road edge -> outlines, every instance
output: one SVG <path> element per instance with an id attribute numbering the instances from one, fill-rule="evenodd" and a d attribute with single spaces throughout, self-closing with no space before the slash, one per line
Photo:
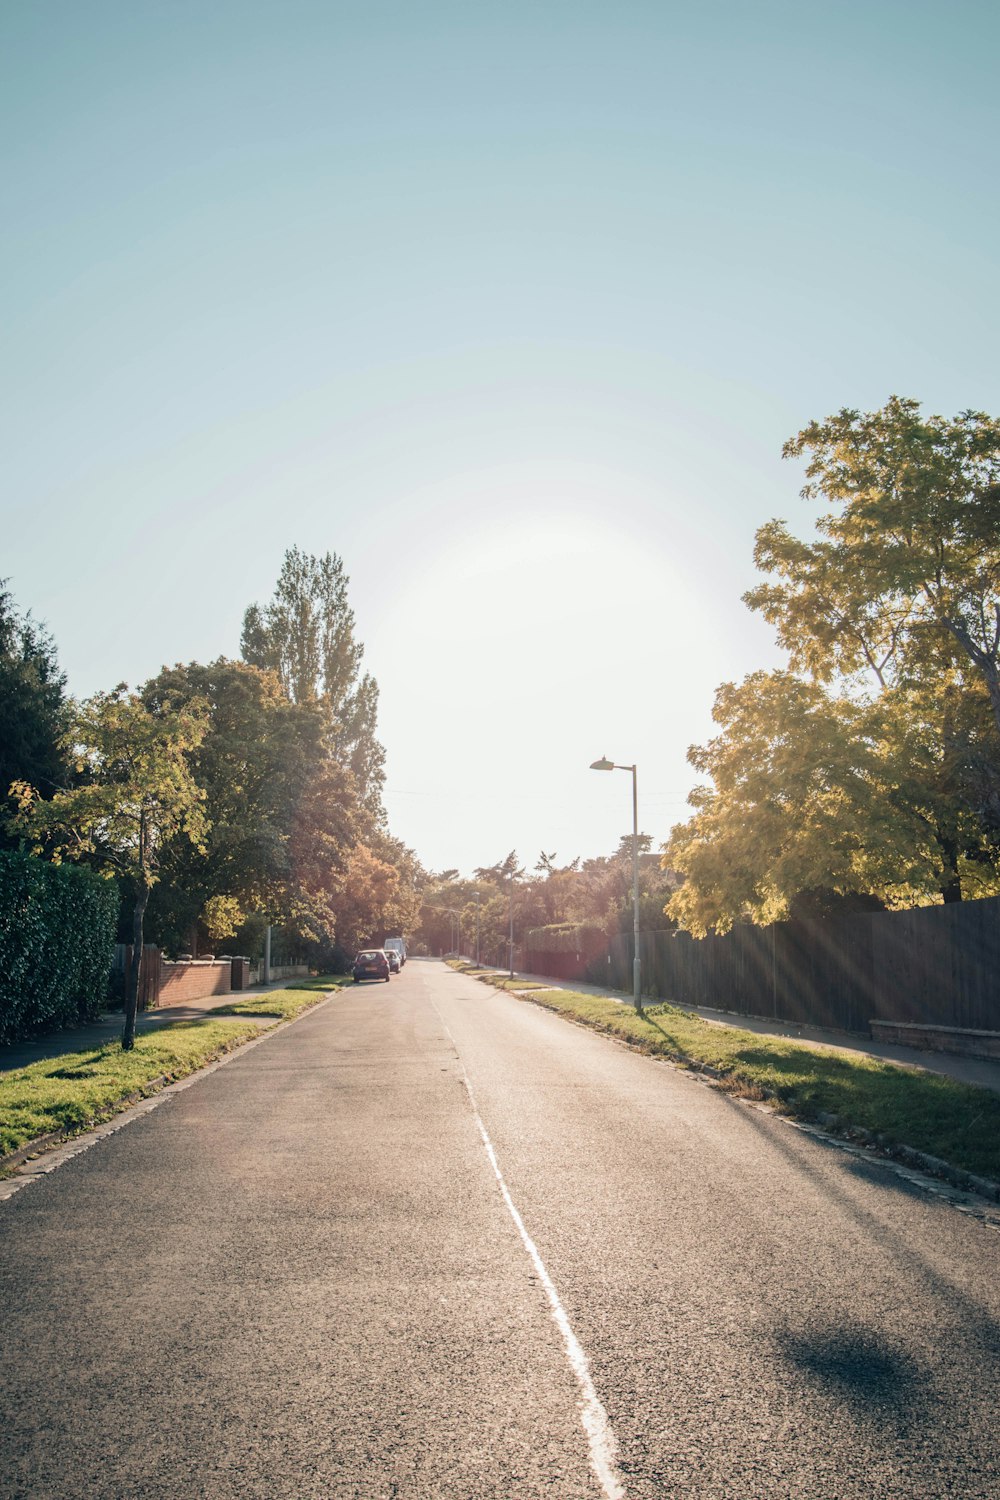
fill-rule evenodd
<path id="1" fill-rule="evenodd" d="M 322 995 L 318 1001 L 295 1016 L 278 1022 L 228 1048 L 224 1052 L 180 1079 L 171 1080 L 167 1074 L 152 1080 L 149 1086 L 154 1092 L 127 1096 L 110 1116 L 95 1120 L 78 1131 L 52 1132 L 36 1138 L 0 1159 L 0 1171 L 9 1173 L 0 1177 L 0 1203 L 7 1201 L 23 1188 L 168 1101 L 174 1095 L 212 1073 L 328 1004 L 340 990 L 340 985 Z"/>
<path id="2" fill-rule="evenodd" d="M 706 1064 L 696 1063 L 661 1052 L 649 1053 L 624 1036 L 590 1025 L 587 1021 L 545 1004 L 534 989 L 499 988 L 480 975 L 464 974 L 502 995 L 509 995 L 627 1049 L 669 1067 L 681 1075 L 715 1089 L 740 1102 L 764 1112 L 775 1119 L 836 1148 L 892 1170 L 967 1213 L 1000 1230 L 1000 1216 L 992 1211 L 1000 1202 L 1000 1182 L 982 1178 L 907 1145 L 884 1143 L 863 1127 L 853 1126 L 834 1115 L 820 1115 L 813 1119 L 786 1113 L 788 1103 L 771 1094 L 762 1100 L 749 1099 L 726 1087 L 724 1074 Z M 947 1183 L 952 1193 L 942 1192 L 941 1182 Z M 780 1103 L 786 1107 L 782 1110 L 773 1107 Z"/>

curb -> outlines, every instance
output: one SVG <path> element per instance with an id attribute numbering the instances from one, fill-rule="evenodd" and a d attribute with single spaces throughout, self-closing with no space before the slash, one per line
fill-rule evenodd
<path id="1" fill-rule="evenodd" d="M 80 1129 L 51 1132 L 35 1138 L 0 1159 L 0 1173 L 9 1172 L 10 1176 L 0 1176 L 0 1203 L 20 1189 L 145 1114 L 182 1090 L 326 1005 L 342 987 L 338 986 L 322 994 L 322 998 L 292 1018 L 280 1021 L 217 1055 L 179 1079 L 166 1074 L 150 1080 L 143 1091 L 124 1096 L 109 1114 L 94 1118 Z"/>

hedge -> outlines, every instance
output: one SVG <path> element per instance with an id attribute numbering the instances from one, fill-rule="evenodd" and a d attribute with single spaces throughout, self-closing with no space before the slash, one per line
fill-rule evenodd
<path id="1" fill-rule="evenodd" d="M 531 952 L 564 953 L 585 953 L 589 955 L 607 948 L 607 940 L 604 928 L 597 924 L 585 922 L 566 922 L 528 930 L 525 947 Z"/>
<path id="2" fill-rule="evenodd" d="M 89 868 L 67 864 L 56 865 L 17 851 L 0 851 L 0 1045 L 58 1030 L 94 1019 L 106 998 L 119 910 L 119 891 L 114 881 L 102 878 Z"/>

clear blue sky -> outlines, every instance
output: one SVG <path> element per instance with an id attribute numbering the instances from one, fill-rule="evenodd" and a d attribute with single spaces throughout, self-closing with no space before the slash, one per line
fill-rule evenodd
<path id="1" fill-rule="evenodd" d="M 0 15 L 4 464 L 2 563 L 17 600 L 51 625 L 74 692 L 142 681 L 168 662 L 237 654 L 243 608 L 269 595 L 287 545 L 343 556 L 368 665 L 381 683 L 391 825 L 434 868 L 494 862 L 515 845 L 530 864 L 542 846 L 564 858 L 608 851 L 631 821 L 626 778 L 590 774 L 596 755 L 640 763 L 641 824 L 659 840 L 685 811 L 687 744 L 707 737 L 715 685 L 778 660 L 768 628 L 744 609 L 754 529 L 773 514 L 809 526 L 795 468 L 779 461 L 782 441 L 812 418 L 904 393 L 948 415 L 969 406 L 1000 412 L 996 62 L 1000 9 L 984 0 L 815 3 L 388 4 L 42 1 Z"/>

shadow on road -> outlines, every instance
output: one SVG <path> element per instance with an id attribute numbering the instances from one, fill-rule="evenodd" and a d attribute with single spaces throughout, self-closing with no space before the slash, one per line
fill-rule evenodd
<path id="1" fill-rule="evenodd" d="M 787 1359 L 837 1398 L 862 1409 L 870 1416 L 876 1413 L 897 1418 L 905 1412 L 912 1416 L 927 1383 L 910 1356 L 900 1350 L 894 1350 L 869 1330 L 838 1328 L 827 1333 L 808 1335 L 782 1331 L 775 1334 L 776 1347 Z"/>
<path id="2" fill-rule="evenodd" d="M 814 1166 L 802 1142 L 785 1138 L 784 1127 L 766 1123 L 758 1113 L 723 1095 L 729 1108 L 740 1111 L 765 1148 L 782 1158 L 834 1209 L 854 1223 L 849 1255 L 854 1274 L 870 1278 L 873 1298 L 888 1297 L 898 1307 L 908 1307 L 914 1340 L 919 1344 L 927 1333 L 916 1310 L 919 1306 L 940 1308 L 945 1326 L 950 1323 L 954 1344 L 977 1371 L 977 1396 L 967 1415 L 992 1422 L 995 1403 L 993 1392 L 1000 1381 L 1000 1326 L 990 1305 L 944 1273 L 935 1262 L 932 1248 L 926 1255 L 855 1198 L 855 1191 L 867 1187 L 884 1191 L 891 1175 L 886 1171 L 862 1178 L 855 1170 L 857 1162 L 844 1154 Z M 921 1370 L 911 1354 L 894 1351 L 882 1335 L 875 1335 L 869 1327 L 836 1325 L 832 1330 L 797 1329 L 787 1324 L 772 1331 L 775 1347 L 799 1368 L 811 1372 L 830 1394 L 865 1407 L 869 1415 L 895 1425 L 900 1432 L 911 1430 L 914 1420 L 934 1426 L 937 1420 L 933 1388 L 936 1378 L 932 1369 Z M 933 1340 L 950 1359 L 949 1344 L 938 1328 Z M 874 1292 L 876 1268 L 883 1288 Z M 827 1167 L 839 1168 L 840 1183 Z"/>

